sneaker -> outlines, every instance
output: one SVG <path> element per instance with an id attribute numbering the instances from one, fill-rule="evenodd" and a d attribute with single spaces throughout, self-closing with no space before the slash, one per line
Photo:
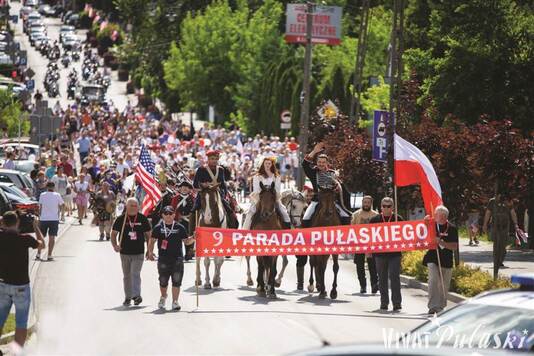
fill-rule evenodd
<path id="1" fill-rule="evenodd" d="M 133 298 L 134 304 L 135 305 L 137 306 L 138 305 L 142 303 L 142 297 L 140 296 L 135 297 Z"/>
<path id="2" fill-rule="evenodd" d="M 181 306 L 178 303 L 178 301 L 173 301 L 172 306 L 172 310 L 177 311 L 181 310 Z"/>
<path id="3" fill-rule="evenodd" d="M 473 241 L 469 241 L 469 246 L 473 246 L 474 242 L 473 244 Z"/>
<path id="4" fill-rule="evenodd" d="M 126 307 L 131 305 L 131 299 L 129 298 L 125 298 L 125 299 L 122 305 Z"/>
<path id="5" fill-rule="evenodd" d="M 162 296 L 159 301 L 158 306 L 160 309 L 164 309 L 165 307 L 166 299 L 167 298 Z"/>

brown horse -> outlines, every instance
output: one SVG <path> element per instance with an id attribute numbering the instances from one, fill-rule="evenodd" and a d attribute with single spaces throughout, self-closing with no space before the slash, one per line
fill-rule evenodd
<path id="1" fill-rule="evenodd" d="M 208 188 L 204 188 L 199 192 L 201 201 L 201 207 L 198 225 L 199 226 L 223 228 L 227 228 L 228 224 L 228 218 L 219 192 L 218 185 Z M 224 261 L 224 257 L 213 257 L 215 265 L 215 270 L 213 280 L 213 287 L 219 287 L 221 278 L 220 279 L 221 268 Z M 206 272 L 204 287 L 206 289 L 211 289 L 209 269 L 211 261 L 209 257 L 204 257 L 204 264 Z M 201 286 L 200 258 L 196 258 L 196 284 Z"/>
<path id="2" fill-rule="evenodd" d="M 260 182 L 261 191 L 259 195 L 259 201 L 257 211 L 252 220 L 251 229 L 264 230 L 278 230 L 282 229 L 281 221 L 277 209 L 275 185 L 274 182 L 269 186 L 265 186 Z M 257 280 L 257 291 L 258 295 L 270 298 L 276 298 L 275 287 L 275 280 L 277 272 L 277 256 L 257 256 L 258 269 Z"/>
<path id="3" fill-rule="evenodd" d="M 318 195 L 319 201 L 318 205 L 311 223 L 311 227 L 335 226 L 340 225 L 341 221 L 337 212 L 335 204 L 337 192 L 334 190 L 321 190 Z M 317 289 L 319 292 L 319 298 L 325 298 L 327 294 L 325 284 L 325 274 L 327 265 L 330 255 L 319 255 L 315 256 L 310 256 L 310 263 L 312 267 L 312 271 L 310 277 L 310 283 L 309 292 L 313 291 L 313 271 L 315 268 L 315 274 L 317 285 Z M 338 255 L 332 255 L 333 263 L 334 279 L 330 295 L 331 299 L 337 299 L 337 275 L 339 270 Z"/>

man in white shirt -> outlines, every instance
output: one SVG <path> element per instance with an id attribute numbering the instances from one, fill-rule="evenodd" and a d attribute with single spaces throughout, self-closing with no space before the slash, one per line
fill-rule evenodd
<path id="1" fill-rule="evenodd" d="M 60 194 L 54 191 L 55 186 L 54 182 L 50 181 L 47 184 L 47 191 L 42 193 L 39 198 L 40 210 L 40 229 L 44 237 L 49 236 L 48 253 L 47 261 L 52 261 L 53 259 L 52 254 L 56 237 L 58 233 L 60 214 L 64 204 L 63 200 Z M 40 253 L 38 253 L 35 259 L 40 259 Z"/>

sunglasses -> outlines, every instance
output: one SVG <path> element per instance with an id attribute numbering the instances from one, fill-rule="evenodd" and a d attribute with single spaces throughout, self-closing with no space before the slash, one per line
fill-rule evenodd
<path id="1" fill-rule="evenodd" d="M 382 208 L 392 208 L 392 205 L 382 205 Z"/>

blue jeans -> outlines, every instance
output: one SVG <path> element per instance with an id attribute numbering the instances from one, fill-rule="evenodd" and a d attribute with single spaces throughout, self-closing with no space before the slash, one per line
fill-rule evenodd
<path id="1" fill-rule="evenodd" d="M 15 304 L 15 309 L 16 329 L 26 329 L 28 324 L 29 312 L 31 301 L 31 292 L 29 284 L 23 285 L 12 285 L 0 282 L 0 326 L 3 327 L 9 315 L 12 305 Z"/>

